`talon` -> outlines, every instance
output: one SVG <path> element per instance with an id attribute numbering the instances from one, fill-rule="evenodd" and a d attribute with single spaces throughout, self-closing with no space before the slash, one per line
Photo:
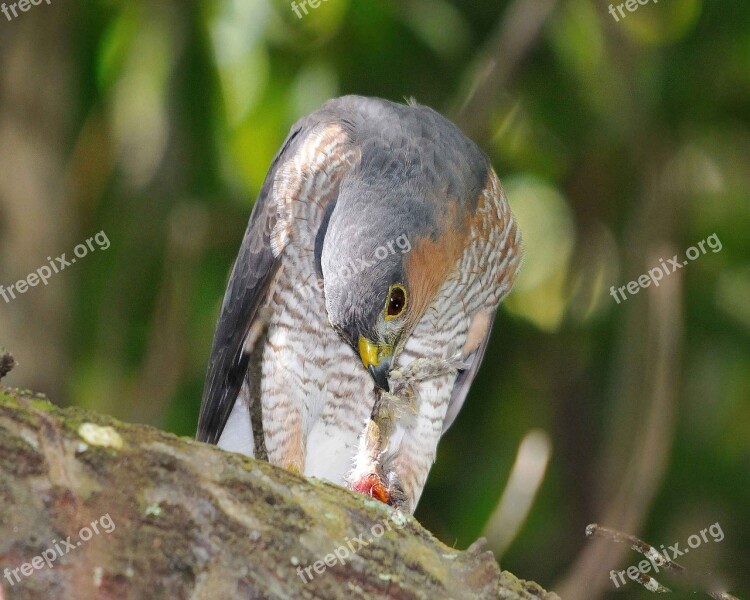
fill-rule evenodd
<path id="1" fill-rule="evenodd" d="M 384 483 L 380 476 L 374 473 L 370 473 L 356 480 L 352 485 L 352 489 L 355 491 L 371 497 L 385 504 L 389 504 L 391 498 L 387 487 Z"/>

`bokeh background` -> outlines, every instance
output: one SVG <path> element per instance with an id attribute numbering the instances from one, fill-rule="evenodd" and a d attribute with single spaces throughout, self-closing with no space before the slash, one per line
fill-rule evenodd
<path id="1" fill-rule="evenodd" d="M 95 252 L 8 304 L 0 299 L 0 341 L 20 363 L 4 384 L 41 391 L 62 405 L 78 405 L 189 436 L 194 433 L 208 353 L 226 279 L 267 167 L 293 121 L 331 97 L 351 92 L 400 100 L 411 96 L 453 118 L 490 155 L 520 222 L 526 242 L 525 264 L 514 291 L 499 314 L 483 368 L 460 417 L 443 441 L 416 516 L 440 539 L 462 549 L 484 534 L 504 567 L 571 598 L 649 598 L 632 582 L 617 592 L 607 576 L 610 568 L 624 568 L 642 559 L 624 546 L 587 541 L 584 526 L 594 521 L 638 535 L 655 545 L 672 545 L 718 522 L 725 539 L 705 543 L 681 561 L 693 571 L 711 573 L 739 597 L 750 597 L 750 16 L 746 0 L 649 1 L 617 23 L 600 0 L 326 0 L 299 19 L 289 2 L 261 0 L 51 1 L 8 21 L 0 14 L 0 284 L 8 286 L 102 229 L 112 246 Z M 609 294 L 610 285 L 619 287 L 714 233 L 723 246 L 619 304 Z M 674 589 L 692 588 L 664 579 Z"/>

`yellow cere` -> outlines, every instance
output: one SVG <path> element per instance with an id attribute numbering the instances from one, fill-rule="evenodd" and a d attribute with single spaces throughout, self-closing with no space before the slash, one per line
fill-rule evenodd
<path id="1" fill-rule="evenodd" d="M 361 336 L 359 337 L 358 344 L 359 353 L 364 367 L 367 368 L 371 365 L 377 366 L 379 362 L 378 353 L 378 346 Z"/>

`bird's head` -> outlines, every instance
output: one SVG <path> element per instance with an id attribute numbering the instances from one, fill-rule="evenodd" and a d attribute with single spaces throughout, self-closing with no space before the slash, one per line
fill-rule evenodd
<path id="1" fill-rule="evenodd" d="M 350 282 L 350 288 L 339 295 L 332 294 L 333 298 L 329 305 L 329 315 L 334 315 L 331 321 L 337 332 L 355 351 L 377 386 L 382 389 L 389 390 L 388 377 L 400 349 L 408 336 L 410 321 L 407 317 L 409 298 L 408 286 L 402 281 L 404 277 L 389 277 L 394 282 L 379 289 L 372 289 L 368 286 Z M 368 290 L 359 296 L 358 290 Z"/>
<path id="2" fill-rule="evenodd" d="M 327 224 L 324 238 L 319 240 L 320 262 L 329 321 L 337 332 L 355 351 L 379 388 L 389 390 L 388 377 L 401 350 L 441 284 L 454 257 L 445 256 L 445 244 L 437 241 L 443 228 L 435 214 L 434 203 L 402 192 L 397 200 L 386 190 L 350 186 L 343 190 Z"/>

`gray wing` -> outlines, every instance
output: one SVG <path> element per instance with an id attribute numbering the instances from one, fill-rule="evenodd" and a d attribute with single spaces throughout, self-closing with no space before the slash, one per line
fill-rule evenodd
<path id="1" fill-rule="evenodd" d="M 451 397 L 443 424 L 442 434 L 444 434 L 453 423 L 461 408 L 482 362 L 490 338 L 496 312 L 492 315 L 488 329 L 484 338 L 476 350 L 465 359 L 467 365 L 466 369 L 462 369 L 458 374 L 453 388 Z"/>
<path id="2" fill-rule="evenodd" d="M 276 197 L 274 198 L 274 180 L 279 169 L 303 147 L 312 131 L 321 124 L 337 123 L 346 131 L 352 131 L 354 122 L 363 123 L 379 103 L 354 95 L 329 101 L 319 110 L 300 120 L 292 129 L 284 144 L 272 163 L 256 203 L 226 290 L 214 338 L 201 407 L 197 435 L 199 441 L 217 443 L 223 431 L 248 371 L 249 354 L 244 351 L 244 342 L 266 300 L 269 287 L 280 264 L 282 253 L 275 257 L 271 247 L 271 237 L 278 218 Z"/>
<path id="3" fill-rule="evenodd" d="M 238 395 L 247 371 L 249 356 L 243 349 L 245 339 L 266 299 L 268 288 L 282 259 L 273 255 L 270 240 L 278 216 L 273 191 L 274 180 L 280 165 L 300 147 L 313 124 L 308 116 L 294 126 L 281 149 L 274 159 L 266 177 L 255 205 L 228 283 L 214 337 L 201 405 L 197 435 L 199 441 L 217 443 L 225 426 Z"/>

